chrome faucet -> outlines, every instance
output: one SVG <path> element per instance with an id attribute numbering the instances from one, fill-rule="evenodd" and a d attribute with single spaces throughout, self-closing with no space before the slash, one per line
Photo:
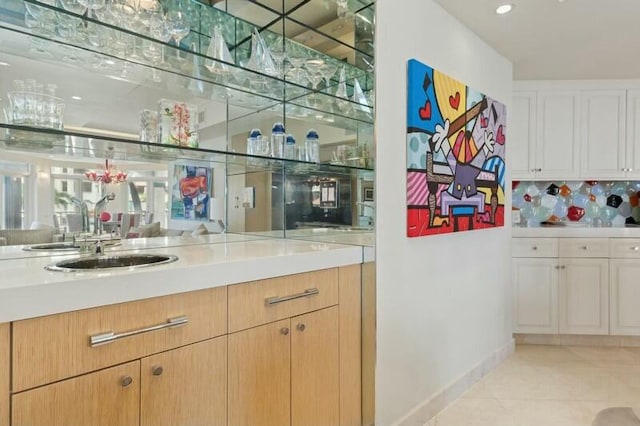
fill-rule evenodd
<path id="1" fill-rule="evenodd" d="M 76 197 L 71 197 L 71 202 L 80 208 L 81 215 L 82 219 L 82 232 L 90 232 L 90 223 L 89 216 L 88 207 L 86 202 Z"/>
<path id="2" fill-rule="evenodd" d="M 94 213 L 94 234 L 101 234 L 100 219 L 100 214 L 108 202 L 114 200 L 116 196 L 114 192 L 109 192 L 104 196 L 95 204 Z"/>

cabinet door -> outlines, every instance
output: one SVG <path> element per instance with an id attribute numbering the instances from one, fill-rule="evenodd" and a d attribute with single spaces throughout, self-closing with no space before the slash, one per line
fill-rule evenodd
<path id="1" fill-rule="evenodd" d="M 86 425 L 97 426 L 139 426 L 140 386 L 139 382 L 140 362 L 136 361 L 59 382 L 13 395 L 12 400 L 12 426 L 82 426 Z"/>
<path id="2" fill-rule="evenodd" d="M 610 284 L 611 290 L 610 295 L 611 299 L 610 329 L 612 335 L 640 335 L 640 288 L 640 261 L 629 259 L 610 259 Z"/>
<path id="3" fill-rule="evenodd" d="M 9 409 L 10 373 L 10 344 L 9 323 L 0 324 L 0 426 L 9 426 Z"/>
<path id="4" fill-rule="evenodd" d="M 338 326 L 339 322 L 338 307 L 336 306 L 318 311 L 292 318 L 291 359 L 291 426 L 326 426 L 339 424 L 339 339 Z"/>
<path id="5" fill-rule="evenodd" d="M 559 330 L 561 334 L 590 334 L 607 335 L 609 331 L 609 259 L 579 258 L 565 258 L 560 260 L 559 293 Z"/>
<path id="6" fill-rule="evenodd" d="M 582 106 L 581 127 L 582 131 L 581 162 L 581 176 L 590 179 L 617 178 L 624 177 L 627 170 L 625 149 L 626 95 L 625 90 L 597 90 L 581 92 Z"/>
<path id="7" fill-rule="evenodd" d="M 627 141 L 626 145 L 628 166 L 631 169 L 627 176 L 634 177 L 640 177 L 640 90 L 629 90 L 627 93 L 627 119 L 626 123 L 627 131 Z"/>
<path id="8" fill-rule="evenodd" d="M 223 336 L 183 347 L 142 359 L 141 364 L 141 426 L 226 426 L 227 354 L 227 337 Z"/>
<path id="9" fill-rule="evenodd" d="M 290 320 L 287 319 L 228 335 L 229 350 L 228 383 L 228 425 L 233 426 L 290 426 L 290 386 L 291 382 L 290 369 Z"/>
<path id="10" fill-rule="evenodd" d="M 580 97 L 579 92 L 538 92 L 538 112 L 536 156 L 537 178 L 552 179 L 570 179 L 579 177 L 580 143 Z"/>
<path id="11" fill-rule="evenodd" d="M 536 92 L 515 92 L 513 95 L 513 105 L 512 126 L 510 131 L 509 144 L 509 161 L 514 179 L 530 179 L 535 178 L 535 153 L 536 111 Z"/>
<path id="12" fill-rule="evenodd" d="M 514 288 L 514 333 L 529 333 L 554 334 L 558 332 L 558 259 L 542 258 L 517 258 L 512 260 L 512 280 Z"/>

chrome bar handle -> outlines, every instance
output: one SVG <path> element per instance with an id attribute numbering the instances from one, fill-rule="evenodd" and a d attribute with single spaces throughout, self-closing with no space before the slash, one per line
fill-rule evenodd
<path id="1" fill-rule="evenodd" d="M 136 330 L 119 333 L 109 332 L 93 335 L 89 337 L 91 347 L 99 346 L 111 343 L 117 340 L 128 337 L 167 328 L 177 327 L 188 323 L 188 316 L 177 316 L 179 317 L 169 318 L 166 323 L 156 325 Z"/>
<path id="2" fill-rule="evenodd" d="M 288 296 L 280 297 L 273 297 L 265 299 L 265 306 L 269 306 L 296 299 L 307 297 L 319 294 L 319 290 L 316 288 L 311 288 L 313 289 L 308 289 L 301 293 L 296 294 Z"/>

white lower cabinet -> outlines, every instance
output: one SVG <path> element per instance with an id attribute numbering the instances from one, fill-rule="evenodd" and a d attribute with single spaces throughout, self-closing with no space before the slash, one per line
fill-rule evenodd
<path id="1" fill-rule="evenodd" d="M 514 287 L 514 332 L 519 333 L 554 334 L 558 333 L 558 259 L 550 258 L 513 258 L 512 263 L 512 280 Z"/>
<path id="2" fill-rule="evenodd" d="M 640 261 L 633 259 L 610 259 L 610 266 L 611 296 L 611 313 L 610 318 L 612 335 L 640 335 Z"/>
<path id="3" fill-rule="evenodd" d="M 592 258 L 560 258 L 559 263 L 559 285 L 558 289 L 559 333 L 564 334 L 576 334 L 603 335 L 609 334 L 609 260 Z"/>
<path id="4" fill-rule="evenodd" d="M 519 333 L 546 334 L 583 334 L 596 335 L 609 334 L 609 247 L 607 238 L 515 238 L 512 265 L 514 332 Z"/>

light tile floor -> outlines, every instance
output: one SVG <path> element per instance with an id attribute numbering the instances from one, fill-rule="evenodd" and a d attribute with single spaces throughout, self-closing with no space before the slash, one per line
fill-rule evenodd
<path id="1" fill-rule="evenodd" d="M 597 413 L 608 407 L 631 407 L 640 418 L 640 348 L 519 345 L 514 354 L 495 370 L 477 383 L 460 398 L 434 418 L 424 426 L 590 426 Z"/>

